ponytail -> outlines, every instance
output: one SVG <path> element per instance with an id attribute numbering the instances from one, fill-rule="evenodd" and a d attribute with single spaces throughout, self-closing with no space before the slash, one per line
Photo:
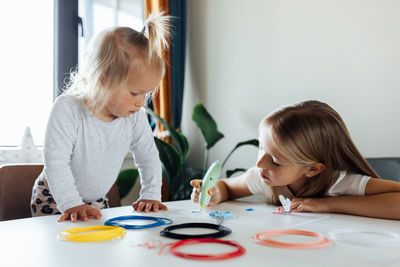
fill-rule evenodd
<path id="1" fill-rule="evenodd" d="M 164 12 L 160 13 L 154 13 L 150 14 L 144 24 L 143 33 L 148 39 L 149 58 L 149 62 L 151 61 L 154 55 L 158 56 L 163 59 L 162 50 L 168 48 L 169 26 L 169 21 L 172 16 L 163 16 Z"/>

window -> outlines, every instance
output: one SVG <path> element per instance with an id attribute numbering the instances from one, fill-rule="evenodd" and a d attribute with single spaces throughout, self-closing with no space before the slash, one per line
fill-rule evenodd
<path id="1" fill-rule="evenodd" d="M 115 26 L 125 26 L 130 27 L 138 31 L 142 30 L 144 14 L 142 0 L 94 0 L 90 1 L 84 0 L 79 0 L 79 16 L 82 18 L 84 35 L 79 38 L 79 47 L 78 51 L 79 63 L 83 58 L 83 53 L 86 46 L 92 37 L 96 35 L 103 30 Z"/>
<path id="2" fill-rule="evenodd" d="M 2 27 L 2 40 L 0 44 L 0 58 L 2 59 L 0 99 L 0 146 L 12 147 L 20 144 L 26 127 L 30 127 L 35 144 L 42 145 L 48 116 L 53 102 L 53 1 L 39 1 L 22 0 L 18 1 L 2 1 L 2 13 L 0 20 Z"/>
<path id="3" fill-rule="evenodd" d="M 62 15 L 61 25 L 68 24 L 77 18 L 68 17 L 78 2 L 78 12 L 83 22 L 83 33 L 78 39 L 78 66 L 83 57 L 83 52 L 90 38 L 106 28 L 117 26 L 128 26 L 140 31 L 143 26 L 143 4 L 141 0 L 78 0 L 74 2 L 68 0 L 38 1 L 23 0 L 19 1 L 7 1 L 2 4 L 3 13 L 0 17 L 0 25 L 13 25 L 2 27 L 2 42 L 0 42 L 0 58 L 2 58 L 2 83 L 0 93 L 0 121 L 2 128 L 0 132 L 0 164 L 12 162 L 42 162 L 41 151 L 32 146 L 32 142 L 29 138 L 25 139 L 21 148 L 22 137 L 30 136 L 26 130 L 29 126 L 35 146 L 42 146 L 48 117 L 57 92 L 53 78 L 54 73 L 64 75 L 66 71 L 73 67 L 76 61 L 69 58 L 77 50 L 70 34 L 77 34 L 69 28 L 65 31 L 58 31 L 57 35 L 62 35 L 63 39 L 56 42 L 58 59 L 56 68 L 53 61 L 54 31 L 54 12 L 57 8 L 56 14 Z M 70 41 L 65 45 L 65 39 Z"/>

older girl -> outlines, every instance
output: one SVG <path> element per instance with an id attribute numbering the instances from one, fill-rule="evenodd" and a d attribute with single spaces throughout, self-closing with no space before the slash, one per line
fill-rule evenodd
<path id="1" fill-rule="evenodd" d="M 400 219 L 400 183 L 394 181 L 379 179 L 377 174 L 362 156 L 354 144 L 346 127 L 340 115 L 327 104 L 316 101 L 305 101 L 276 110 L 263 119 L 259 126 L 259 150 L 257 166 L 248 170 L 245 174 L 234 178 L 220 180 L 215 188 L 209 192 L 212 194 L 211 205 L 227 200 L 257 194 L 262 194 L 268 203 L 279 203 L 277 196 L 282 195 L 288 198 L 292 199 L 291 210 L 299 212 L 332 212 L 391 219 Z M 191 183 L 194 187 L 192 199 L 197 202 L 201 181 L 194 179 Z"/>

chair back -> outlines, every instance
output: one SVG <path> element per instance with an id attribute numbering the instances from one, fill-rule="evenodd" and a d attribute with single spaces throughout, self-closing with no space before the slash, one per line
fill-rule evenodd
<path id="1" fill-rule="evenodd" d="M 108 193 L 107 196 L 110 208 L 113 207 L 120 207 L 121 205 L 121 201 L 118 188 L 117 185 L 117 183 L 115 182 Z"/>
<path id="2" fill-rule="evenodd" d="M 0 221 L 7 220 L 31 217 L 30 204 L 32 192 L 32 188 L 36 179 L 43 170 L 43 164 L 10 164 L 8 165 L 4 165 L 0 167 Z"/>
<path id="3" fill-rule="evenodd" d="M 368 162 L 371 166 L 381 177 L 382 178 L 400 182 L 400 158 L 398 157 L 383 157 L 381 158 L 366 158 Z"/>
<path id="4" fill-rule="evenodd" d="M 0 166 L 0 221 L 25 218 L 31 217 L 30 203 L 32 194 L 32 188 L 36 179 L 43 170 L 43 164 L 8 164 Z M 115 183 L 107 195 L 110 207 L 117 207 L 121 205 L 118 189 Z"/>

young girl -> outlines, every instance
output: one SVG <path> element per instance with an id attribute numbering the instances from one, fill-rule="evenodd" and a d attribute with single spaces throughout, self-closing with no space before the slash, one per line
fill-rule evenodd
<path id="1" fill-rule="evenodd" d="M 164 73 L 164 65 L 161 53 L 161 44 L 166 45 L 166 29 L 168 17 L 160 15 L 151 16 L 145 24 L 145 34 L 126 27 L 118 27 L 105 31 L 92 41 L 85 55 L 85 60 L 80 72 L 74 75 L 64 94 L 56 99 L 47 126 L 44 147 L 44 169 L 34 184 L 31 206 L 33 216 L 52 214 L 63 214 L 58 221 L 70 220 L 74 223 L 78 220 L 87 221 L 89 217 L 101 218 L 100 209 L 108 207 L 106 195 L 114 183 L 127 153 L 132 152 L 140 174 L 141 184 L 140 198 L 133 206 L 135 210 L 148 212 L 168 208 L 161 203 L 161 164 L 146 114 L 141 108 L 145 103 L 145 97 L 155 91 Z"/>
<path id="2" fill-rule="evenodd" d="M 329 105 L 316 101 L 305 101 L 276 110 L 263 119 L 259 126 L 259 150 L 257 166 L 248 170 L 245 174 L 234 178 L 219 180 L 215 188 L 209 191 L 212 196 L 210 203 L 212 205 L 227 200 L 257 194 L 262 194 L 267 202 L 277 204 L 279 194 L 292 199 L 291 210 L 297 212 L 332 212 L 391 219 L 400 219 L 400 183 L 388 180 L 379 179 L 377 173 L 373 170 L 362 156 L 354 144 L 342 119 Z M 193 187 L 192 199 L 197 203 L 201 180 L 194 180 L 190 182 Z"/>

